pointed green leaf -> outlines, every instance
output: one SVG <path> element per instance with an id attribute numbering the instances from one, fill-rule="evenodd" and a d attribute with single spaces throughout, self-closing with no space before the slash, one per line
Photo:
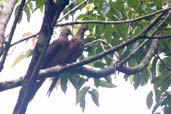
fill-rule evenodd
<path id="1" fill-rule="evenodd" d="M 80 108 L 81 106 L 83 113 L 85 110 L 85 108 L 86 102 L 84 98 L 80 103 Z"/>
<path id="2" fill-rule="evenodd" d="M 98 107 L 99 105 L 99 94 L 97 90 L 95 89 L 94 89 L 88 93 L 92 94 L 91 95 L 93 101 Z"/>
<path id="3" fill-rule="evenodd" d="M 111 76 L 107 76 L 105 77 L 104 77 L 107 82 L 111 84 L 112 84 L 112 77 Z"/>
<path id="4" fill-rule="evenodd" d="M 169 106 L 165 106 L 164 109 L 164 114 L 170 114 L 171 112 L 171 108 Z"/>
<path id="5" fill-rule="evenodd" d="M 99 86 L 108 88 L 112 88 L 117 87 L 117 86 L 113 84 L 108 82 L 105 80 L 100 80 L 99 85 Z"/>
<path id="6" fill-rule="evenodd" d="M 99 87 L 100 79 L 96 78 L 94 78 L 94 85 L 97 87 Z"/>
<path id="7" fill-rule="evenodd" d="M 21 53 L 20 53 L 14 61 L 12 65 L 12 67 L 13 67 L 22 60 L 31 56 L 33 51 L 32 49 L 27 50 L 29 51 L 25 51 Z"/>
<path id="8" fill-rule="evenodd" d="M 134 78 L 133 83 L 134 89 L 137 89 L 139 86 L 141 81 L 141 77 L 137 74 L 138 75 L 134 75 Z"/>
<path id="9" fill-rule="evenodd" d="M 147 96 L 146 100 L 146 104 L 148 108 L 149 109 L 150 109 L 153 103 L 153 94 L 151 90 Z"/>
<path id="10" fill-rule="evenodd" d="M 76 104 L 81 103 L 85 98 L 86 93 L 87 93 L 90 88 L 91 87 L 83 87 L 78 93 L 76 97 Z"/>
<path id="11" fill-rule="evenodd" d="M 25 14 L 26 12 L 27 20 L 29 23 L 30 21 L 31 13 L 29 7 L 26 5 L 24 8 Z"/>
<path id="12" fill-rule="evenodd" d="M 67 87 L 68 78 L 68 74 L 66 73 L 60 75 L 61 84 L 61 88 L 64 93 L 66 93 Z"/>
<path id="13" fill-rule="evenodd" d="M 87 80 L 79 75 L 78 74 L 74 74 L 71 76 L 69 76 L 69 79 L 72 84 L 76 90 L 76 91 L 80 91 L 79 90 L 82 86 Z"/>

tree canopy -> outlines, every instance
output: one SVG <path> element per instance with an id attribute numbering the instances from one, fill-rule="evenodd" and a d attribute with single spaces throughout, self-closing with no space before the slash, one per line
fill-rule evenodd
<path id="1" fill-rule="evenodd" d="M 139 86 L 143 86 L 150 82 L 153 86 L 153 90 L 150 91 L 147 97 L 146 103 L 148 108 L 152 110 L 152 114 L 171 114 L 171 92 L 170 88 L 171 80 L 171 39 L 170 41 L 171 36 L 170 32 L 171 28 L 171 11 L 170 0 L 91 0 L 15 0 L 0 0 L 0 7 L 0 71 L 4 70 L 4 65 L 10 49 L 15 46 L 22 44 L 31 39 L 35 39 L 30 47 L 35 47 L 21 53 L 18 57 L 11 60 L 14 66 L 26 58 L 32 58 L 27 71 L 25 75 L 18 79 L 0 83 L 0 92 L 20 86 L 22 87 L 20 91 L 13 114 L 24 114 L 28 105 L 30 97 L 31 89 L 38 79 L 45 78 L 51 78 L 60 75 L 57 87 L 60 85 L 63 92 L 67 92 L 67 86 L 73 86 L 77 92 L 76 103 L 84 110 L 86 102 L 85 95 L 90 94 L 94 103 L 98 106 L 99 104 L 99 99 L 98 87 L 102 87 L 111 88 L 116 87 L 112 80 L 114 75 L 117 76 L 124 75 L 125 81 L 131 81 L 136 90 Z M 40 69 L 40 66 L 49 43 L 54 34 L 60 34 L 60 28 L 68 27 L 75 33 L 83 23 L 88 25 L 88 34 L 85 35 L 84 43 L 84 52 L 77 62 L 64 65 L 59 65 L 45 69 Z M 21 24 L 25 15 L 29 23 L 33 13 L 38 10 L 44 15 L 44 16 L 40 31 L 35 34 L 27 34 L 22 39 L 18 39 L 14 36 L 17 24 Z M 10 33 L 6 32 L 7 25 L 13 14 L 14 14 L 13 22 L 10 28 Z M 93 79 L 94 83 L 94 86 L 88 84 L 89 80 Z M 16 42 L 11 43 L 15 38 Z M 161 112 L 157 110 L 161 108 Z"/>

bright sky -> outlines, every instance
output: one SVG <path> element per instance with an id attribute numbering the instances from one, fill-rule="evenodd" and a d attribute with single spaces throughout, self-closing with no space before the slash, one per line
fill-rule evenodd
<path id="1" fill-rule="evenodd" d="M 137 90 L 135 91 L 130 83 L 123 80 L 122 76 L 116 76 L 116 81 L 113 83 L 119 86 L 116 88 L 111 89 L 101 88 L 98 89 L 100 94 L 100 107 L 95 106 L 90 97 L 91 96 L 87 96 L 86 100 L 87 102 L 85 112 L 84 114 L 150 114 L 150 112 L 147 108 L 146 103 L 146 97 L 151 87 L 149 83 L 147 86 L 141 88 L 141 87 Z M 36 114 L 34 113 L 41 114 L 55 114 L 59 112 L 63 114 L 69 113 L 76 114 L 82 114 L 82 112 L 78 105 L 76 107 L 75 102 L 75 91 L 72 86 L 69 86 L 66 94 L 62 93 L 60 89 L 53 91 L 49 99 L 46 95 L 46 93 L 50 84 L 47 80 L 38 92 L 33 100 L 28 107 L 27 112 L 26 114 Z M 16 56 L 23 51 L 29 49 L 29 45 L 24 43 L 22 43 L 19 47 L 12 49 L 10 54 L 5 65 L 5 67 L 2 73 L 0 73 L 0 81 L 15 79 L 20 76 L 24 75 L 25 72 L 27 68 L 27 66 L 26 66 L 30 59 L 26 59 L 21 62 L 14 67 L 11 67 L 13 61 Z M 0 114 L 11 114 L 15 105 L 18 96 L 19 88 L 18 88 L 6 91 L 0 93 Z M 23 34 L 23 33 L 27 32 L 31 32 L 35 33 L 40 30 L 39 29 L 41 25 L 42 17 L 39 13 L 35 13 L 32 17 L 32 18 L 29 24 L 25 21 L 20 24 L 17 28 L 17 30 L 15 36 L 19 40 Z"/>

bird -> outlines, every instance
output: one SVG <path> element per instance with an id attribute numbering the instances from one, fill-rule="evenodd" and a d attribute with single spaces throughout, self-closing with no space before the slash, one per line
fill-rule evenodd
<path id="1" fill-rule="evenodd" d="M 84 48 L 84 34 L 87 29 L 88 31 L 88 28 L 86 24 L 85 24 L 81 25 L 81 26 L 77 32 L 76 35 L 75 34 L 71 40 L 70 39 L 69 46 L 69 51 L 66 58 L 65 63 L 66 64 L 74 62 L 76 62 L 77 59 L 82 55 Z M 52 81 L 51 85 L 47 93 L 49 94 L 47 95 L 50 95 L 58 80 L 57 77 L 56 79 Z"/>
<path id="2" fill-rule="evenodd" d="M 50 44 L 47 49 L 44 56 L 44 59 L 40 67 L 40 69 L 43 69 L 48 68 L 54 66 L 58 64 L 64 64 L 64 62 L 67 56 L 69 49 L 69 43 L 68 36 L 73 34 L 71 32 L 69 29 L 65 28 L 60 34 L 59 37 Z M 45 80 L 45 78 L 40 78 L 42 79 L 37 80 L 34 87 L 32 92 L 31 99 L 32 99 L 37 91 L 41 86 Z"/>
<path id="3" fill-rule="evenodd" d="M 58 64 L 64 64 L 65 61 L 69 51 L 69 42 L 68 37 L 71 33 L 72 34 L 70 30 L 68 29 L 64 29 L 60 34 L 58 38 L 59 39 L 54 40 L 49 46 L 47 49 L 47 51 L 46 51 L 43 63 L 41 66 L 41 68 L 46 68 L 54 66 Z"/>
<path id="4" fill-rule="evenodd" d="M 75 36 L 74 35 L 69 44 L 69 51 L 68 55 L 66 59 L 66 62 L 64 63 L 69 63 L 76 62 L 77 59 L 82 55 L 84 48 L 84 34 L 87 29 L 88 31 L 88 28 L 86 24 L 85 24 L 81 25 L 81 26 L 77 32 Z"/>

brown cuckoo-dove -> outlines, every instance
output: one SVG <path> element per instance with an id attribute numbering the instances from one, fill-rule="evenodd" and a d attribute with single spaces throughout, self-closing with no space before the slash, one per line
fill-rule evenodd
<path id="1" fill-rule="evenodd" d="M 59 39 L 54 40 L 49 46 L 47 49 L 46 53 L 45 54 L 44 60 L 41 66 L 41 69 L 43 69 L 54 66 L 58 64 L 64 64 L 65 61 L 68 54 L 69 48 L 69 42 L 68 37 L 71 33 L 72 32 L 68 29 L 64 29 L 64 31 L 63 29 L 58 38 Z M 32 92 L 33 92 L 32 97 L 34 96 L 34 95 L 43 83 L 45 80 L 46 79 L 41 79 L 37 81 Z"/>
<path id="2" fill-rule="evenodd" d="M 66 58 L 65 62 L 64 62 L 65 64 L 74 62 L 82 55 L 84 48 L 84 34 L 87 29 L 87 25 L 84 24 L 82 25 L 81 26 L 77 32 L 76 35 L 75 34 L 69 43 L 69 51 Z M 57 78 L 54 80 L 53 80 L 51 85 L 48 91 L 49 96 L 55 86 L 57 82 Z"/>

